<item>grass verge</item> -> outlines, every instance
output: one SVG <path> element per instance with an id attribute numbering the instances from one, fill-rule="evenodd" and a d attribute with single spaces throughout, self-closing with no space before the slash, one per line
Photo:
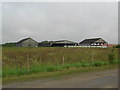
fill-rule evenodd
<path id="1" fill-rule="evenodd" d="M 100 66 L 109 65 L 110 63 L 109 62 L 97 61 L 95 62 L 83 62 L 71 63 L 67 63 L 63 65 L 61 64 L 56 65 L 46 64 L 42 64 L 36 63 L 32 65 L 31 66 L 29 69 L 29 70 L 24 67 L 22 68 L 16 68 L 9 66 L 11 67 L 3 67 L 2 77 L 9 77 L 14 75 L 18 75 L 18 76 L 26 74 L 29 74 L 41 72 L 50 72 L 61 71 L 65 69 L 74 68 L 87 67 L 96 66 Z"/>
<path id="2" fill-rule="evenodd" d="M 61 71 L 47 72 L 43 72 L 30 74 L 26 74 L 18 76 L 19 75 L 15 75 L 8 77 L 4 77 L 2 78 L 2 82 L 3 84 L 7 84 L 13 82 L 22 81 L 26 81 L 38 79 L 46 78 L 51 77 L 55 77 L 67 75 L 78 73 L 89 72 L 96 71 L 105 70 L 109 70 L 115 68 L 117 68 L 117 64 L 112 64 L 103 66 L 98 66 L 84 67 L 78 67 L 80 68 L 72 67 L 68 68 L 70 69 L 65 69 Z"/>

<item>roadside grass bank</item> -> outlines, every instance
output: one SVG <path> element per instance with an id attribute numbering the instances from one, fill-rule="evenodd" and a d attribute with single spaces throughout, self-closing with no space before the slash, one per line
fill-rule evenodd
<path id="1" fill-rule="evenodd" d="M 89 67 L 97 66 L 101 66 L 110 65 L 111 63 L 106 61 L 95 61 L 93 62 L 83 62 L 69 63 L 65 63 L 64 65 L 62 64 L 55 65 L 49 64 L 43 64 L 35 63 L 30 66 L 29 65 L 29 69 L 25 67 L 20 68 L 18 67 L 14 68 L 16 67 L 7 66 L 9 67 L 3 67 L 2 75 L 3 79 L 5 77 L 9 77 L 14 75 L 18 75 L 18 76 L 26 74 L 29 74 L 43 72 L 48 72 L 63 71 L 65 69 L 74 68 Z M 112 63 L 115 64 L 118 62 L 116 62 Z"/>
<path id="2" fill-rule="evenodd" d="M 77 68 L 75 67 L 70 67 L 68 70 L 67 68 L 61 71 L 47 72 L 43 72 L 28 74 L 21 75 L 17 76 L 19 75 L 14 75 L 7 77 L 3 77 L 2 79 L 2 83 L 4 84 L 13 83 L 11 82 L 25 81 L 29 81 L 33 80 L 37 79 L 35 80 L 46 78 L 58 78 L 65 75 L 68 75 L 80 73 L 82 74 L 83 73 L 94 72 L 95 71 L 108 70 L 116 68 L 117 69 L 118 68 L 118 64 L 112 64 L 108 65 L 96 66 L 82 67 Z"/>

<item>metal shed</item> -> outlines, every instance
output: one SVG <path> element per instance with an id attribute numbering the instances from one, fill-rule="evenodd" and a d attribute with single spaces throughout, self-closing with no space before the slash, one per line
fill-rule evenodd
<path id="1" fill-rule="evenodd" d="M 58 40 L 60 41 L 55 41 L 51 43 L 51 46 L 54 47 L 74 47 L 78 45 L 78 43 L 66 40 Z"/>
<path id="2" fill-rule="evenodd" d="M 108 43 L 104 40 L 101 38 L 92 38 L 90 39 L 86 39 L 80 42 L 79 45 L 82 47 L 108 47 Z"/>
<path id="3" fill-rule="evenodd" d="M 18 42 L 17 42 L 16 46 L 19 47 L 38 47 L 38 42 L 29 37 L 30 38 L 27 38 L 23 39 Z"/>

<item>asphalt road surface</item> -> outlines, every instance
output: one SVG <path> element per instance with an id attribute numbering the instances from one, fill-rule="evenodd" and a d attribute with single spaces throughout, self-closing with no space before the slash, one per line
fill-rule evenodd
<path id="1" fill-rule="evenodd" d="M 82 73 L 81 75 L 81 73 L 73 75 L 67 75 L 62 77 L 56 78 L 49 78 L 37 80 L 35 80 L 24 82 L 19 82 L 3 85 L 3 88 L 118 88 L 118 70 L 116 69 L 111 69 L 113 70 L 100 71 L 92 72 Z"/>

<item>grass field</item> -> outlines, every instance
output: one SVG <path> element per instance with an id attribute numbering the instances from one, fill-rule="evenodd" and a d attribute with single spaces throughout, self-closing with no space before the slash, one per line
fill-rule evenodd
<path id="1" fill-rule="evenodd" d="M 13 47 L 11 48 L 6 47 L 2 48 L 2 66 L 3 64 L 2 71 L 2 76 L 4 81 L 4 78 L 9 78 L 13 76 L 18 76 L 30 74 L 53 72 L 59 72 L 63 71 L 67 69 L 68 70 L 72 68 L 80 69 L 80 68 L 104 66 L 108 66 L 108 65 L 116 63 L 118 59 L 118 50 L 115 48 L 87 48 L 73 47 L 67 48 L 61 47 L 56 48 L 56 47 L 48 47 L 29 48 L 23 48 Z"/>

